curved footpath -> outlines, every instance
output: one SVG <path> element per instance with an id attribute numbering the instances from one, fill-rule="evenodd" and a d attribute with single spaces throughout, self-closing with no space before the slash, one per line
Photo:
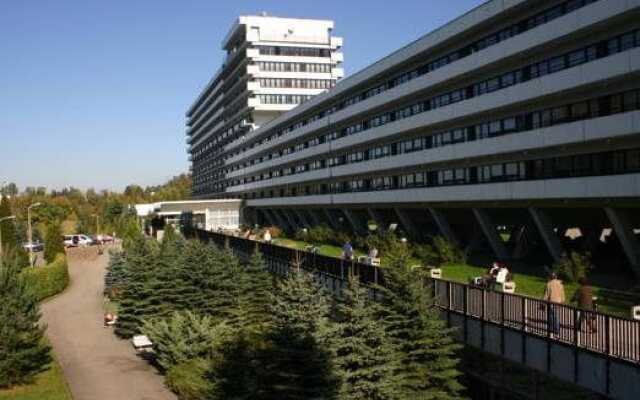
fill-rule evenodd
<path id="1" fill-rule="evenodd" d="M 68 252 L 71 283 L 69 288 L 59 296 L 41 305 L 42 319 L 48 326 L 46 333 L 64 370 L 64 374 L 75 400 L 174 400 L 178 398 L 164 385 L 162 376 L 144 360 L 137 356 L 129 341 L 116 339 L 111 329 L 102 328 L 103 308 L 103 279 L 108 259 L 108 252 L 98 257 L 96 248 L 91 249 L 75 249 Z"/>

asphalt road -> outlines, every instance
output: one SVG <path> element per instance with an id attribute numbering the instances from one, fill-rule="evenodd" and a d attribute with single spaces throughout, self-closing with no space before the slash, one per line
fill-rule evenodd
<path id="1" fill-rule="evenodd" d="M 70 250 L 68 254 L 71 285 L 63 294 L 41 305 L 42 319 L 48 326 L 46 333 L 64 370 L 65 376 L 75 400 L 176 400 L 177 398 L 164 384 L 163 377 L 145 361 L 137 356 L 129 341 L 116 339 L 111 330 L 102 327 L 103 309 L 103 279 L 108 258 L 107 252 L 102 256 L 97 256 L 97 248 Z"/>

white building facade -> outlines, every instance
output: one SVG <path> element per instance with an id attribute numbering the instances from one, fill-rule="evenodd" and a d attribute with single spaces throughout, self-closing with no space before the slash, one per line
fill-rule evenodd
<path id="1" fill-rule="evenodd" d="M 589 251 L 607 261 L 607 268 L 623 268 L 640 277 L 640 248 L 636 231 L 640 226 L 640 0 L 491 0 L 340 82 L 336 86 L 234 140 L 215 147 L 223 156 L 216 165 L 215 191 L 201 186 L 195 196 L 244 199 L 246 216 L 256 223 L 274 223 L 290 231 L 321 223 L 366 234 L 367 220 L 375 220 L 380 227 L 398 222 L 400 229 L 418 240 L 438 233 L 474 253 L 483 251 L 502 259 L 544 256 L 555 261 L 567 250 Z M 569 228 L 580 228 L 581 241 L 566 239 Z M 599 239 L 607 229 L 612 233 L 606 241 Z"/>
<path id="2" fill-rule="evenodd" d="M 342 38 L 332 36 L 333 21 L 324 20 L 282 18 L 263 15 L 259 16 L 240 16 L 222 42 L 222 47 L 227 54 L 223 65 L 211 80 L 187 112 L 187 139 L 192 166 L 193 179 L 193 192 L 195 197 L 209 197 L 214 193 L 223 193 L 226 187 L 224 183 L 225 173 L 221 167 L 229 154 L 224 151 L 224 147 L 242 143 L 245 134 L 260 127 L 274 118 L 334 86 L 344 73 L 342 67 L 343 55 L 340 51 L 342 44 Z"/>

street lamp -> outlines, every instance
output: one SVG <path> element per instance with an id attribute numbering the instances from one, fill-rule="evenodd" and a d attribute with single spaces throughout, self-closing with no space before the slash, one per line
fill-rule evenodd
<path id="1" fill-rule="evenodd" d="M 31 213 L 31 209 L 39 206 L 43 203 L 38 202 L 32 204 L 27 207 L 28 219 L 28 236 L 29 254 L 29 258 L 31 267 L 33 267 L 33 249 L 32 234 Z"/>
<path id="2" fill-rule="evenodd" d="M 2 243 L 2 222 L 7 220 L 11 220 L 15 219 L 15 215 L 13 215 L 9 216 L 0 218 L 0 262 L 2 259 L 3 246 Z"/>

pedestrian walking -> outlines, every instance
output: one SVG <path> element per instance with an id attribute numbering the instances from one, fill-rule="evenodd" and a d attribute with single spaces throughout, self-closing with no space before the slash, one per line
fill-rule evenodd
<path id="1" fill-rule="evenodd" d="M 550 273 L 545 289 L 543 300 L 548 302 L 547 305 L 547 315 L 549 331 L 554 334 L 560 333 L 559 332 L 560 323 L 559 325 L 557 306 L 553 303 L 560 304 L 565 303 L 565 293 L 563 285 L 556 273 Z"/>
<path id="2" fill-rule="evenodd" d="M 572 297 L 571 301 L 575 301 L 580 309 L 576 329 L 582 330 L 582 324 L 585 320 L 589 332 L 596 332 L 596 329 L 594 325 L 594 314 L 591 312 L 594 311 L 594 307 L 592 287 L 590 283 L 586 277 L 583 277 L 578 280 L 579 286 L 578 288 Z"/>

